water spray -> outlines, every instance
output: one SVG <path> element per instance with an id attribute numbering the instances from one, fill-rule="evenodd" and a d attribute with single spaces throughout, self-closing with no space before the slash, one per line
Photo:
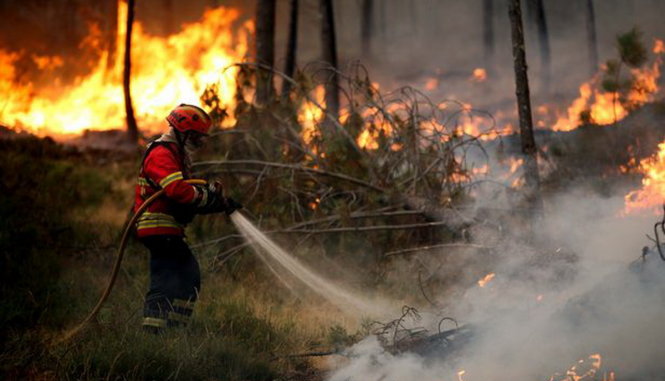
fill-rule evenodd
<path id="1" fill-rule="evenodd" d="M 388 309 L 385 305 L 367 299 L 357 295 L 334 284 L 300 262 L 292 255 L 288 253 L 269 238 L 248 220 L 243 214 L 238 212 L 231 214 L 230 218 L 238 230 L 254 249 L 260 259 L 273 269 L 270 261 L 277 265 L 289 275 L 297 279 L 312 290 L 345 312 L 351 314 L 361 314 L 385 316 Z M 275 274 L 281 279 L 280 274 Z"/>

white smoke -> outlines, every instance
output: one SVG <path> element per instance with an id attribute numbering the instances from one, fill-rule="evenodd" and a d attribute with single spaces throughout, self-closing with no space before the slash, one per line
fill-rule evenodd
<path id="1" fill-rule="evenodd" d="M 538 243 L 548 246 L 555 257 L 542 261 L 533 249 L 505 237 L 493 264 L 494 278 L 482 288 L 475 284 L 464 291 L 463 296 L 453 301 L 441 301 L 450 306 L 445 313 L 456 318 L 460 324 L 470 324 L 474 333 L 469 343 L 453 356 L 446 356 L 445 351 L 423 357 L 408 353 L 393 355 L 385 352 L 375 339 L 369 338 L 349 349 L 350 361 L 337 365 L 329 380 L 416 380 L 420 381 L 449 380 L 479 381 L 496 379 L 523 380 L 548 380 L 556 373 L 564 375 L 572 365 L 577 365 L 575 377 L 582 375 L 582 367 L 595 369 L 581 379 L 601 379 L 613 371 L 617 379 L 661 375 L 665 367 L 665 330 L 661 325 L 665 316 L 665 266 L 656 253 L 649 254 L 644 262 L 639 261 L 642 246 L 650 244 L 644 233 L 651 233 L 657 216 L 623 217 L 617 215 L 623 205 L 623 199 L 600 198 L 582 190 L 549 200 L 546 216 L 538 227 Z M 436 333 L 436 325 L 430 324 L 431 332 Z M 454 269 L 450 271 L 471 271 L 471 269 Z M 591 364 L 601 367 L 597 371 Z"/>

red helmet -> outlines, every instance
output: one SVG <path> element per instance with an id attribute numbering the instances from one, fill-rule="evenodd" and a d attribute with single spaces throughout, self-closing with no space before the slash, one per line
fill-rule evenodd
<path id="1" fill-rule="evenodd" d="M 173 109 L 166 119 L 169 123 L 172 126 L 179 131 L 183 132 L 192 131 L 207 135 L 212 123 L 211 117 L 202 109 L 193 105 L 181 104 Z"/>

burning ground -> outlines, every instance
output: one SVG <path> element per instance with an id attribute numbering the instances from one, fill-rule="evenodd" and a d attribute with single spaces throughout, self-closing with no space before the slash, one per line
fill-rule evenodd
<path id="1" fill-rule="evenodd" d="M 325 66 L 303 65 L 287 98 L 259 107 L 254 104 L 255 67 L 233 64 L 247 61 L 255 24 L 242 7 L 212 7 L 168 33 L 152 33 L 146 19 L 137 21 L 134 32 L 132 88 L 142 139 L 164 130 L 163 116 L 179 102 L 201 103 L 217 117 L 213 139 L 194 165 L 197 176 L 222 178 L 232 196 L 244 202 L 249 219 L 285 250 L 283 261 L 291 263 L 291 255 L 312 270 L 306 274 L 321 290 L 290 278 L 283 287 L 278 278 L 288 276 L 265 266 L 224 218 L 201 217 L 191 226 L 190 238 L 200 257 L 205 278 L 196 322 L 187 330 L 159 338 L 143 336 L 137 329 L 147 272 L 144 251 L 134 242 L 119 285 L 95 325 L 74 342 L 55 348 L 46 343 L 79 320 L 93 304 L 103 284 L 130 201 L 138 161 L 134 145 L 122 152 L 124 113 L 121 81 L 125 4 L 121 1 L 110 49 L 100 24 L 88 24 L 78 57 L 5 48 L 0 51 L 0 89 L 5 96 L 1 110 L 2 183 L 2 276 L 3 372 L 10 379 L 163 378 L 389 380 L 422 379 L 471 381 L 494 378 L 570 380 L 662 379 L 659 320 L 664 314 L 665 269 L 649 238 L 663 204 L 665 139 L 662 83 L 663 35 L 624 28 L 618 37 L 644 51 L 641 60 L 627 58 L 613 34 L 603 50 L 606 62 L 592 75 L 555 64 L 553 76 L 562 79 L 546 93 L 540 79 L 534 80 L 534 110 L 545 213 L 533 223 L 523 200 L 523 166 L 509 66 L 482 67 L 462 53 L 444 64 L 405 69 L 398 55 L 389 55 L 384 66 L 370 59 L 365 67 L 347 57 L 341 75 L 343 94 L 339 118 L 326 118 Z M 365 302 L 382 306 L 376 313 L 344 307 L 345 300 Z M 344 297 L 325 297 L 330 284 L 344 286 Z M 307 353 L 330 353 L 330 361 L 309 361 Z M 383 43 L 397 51 L 412 48 L 397 39 Z M 422 339 L 447 332 L 451 335 L 422 347 Z M 432 48 L 415 56 L 434 59 Z M 534 78 L 540 78 L 540 65 L 534 64 Z M 85 63 L 73 71 L 72 61 Z M 575 61 L 562 53 L 561 62 Z"/>

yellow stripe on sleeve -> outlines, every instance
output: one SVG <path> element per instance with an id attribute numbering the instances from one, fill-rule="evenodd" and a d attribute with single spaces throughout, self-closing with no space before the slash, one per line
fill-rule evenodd
<path id="1" fill-rule="evenodd" d="M 166 188 L 167 186 L 175 181 L 181 180 L 184 178 L 182 173 L 183 172 L 179 171 L 170 174 L 163 178 L 159 183 L 159 184 L 162 188 Z"/>

